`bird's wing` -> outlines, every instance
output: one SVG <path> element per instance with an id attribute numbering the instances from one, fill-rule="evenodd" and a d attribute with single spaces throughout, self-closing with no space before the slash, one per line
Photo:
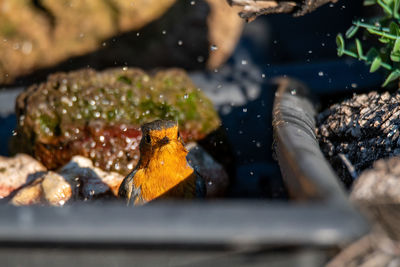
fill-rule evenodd
<path id="1" fill-rule="evenodd" d="M 135 169 L 125 177 L 119 188 L 118 196 L 126 200 L 126 204 L 129 205 L 131 198 L 134 186 L 133 179 L 137 171 L 136 169 Z"/>
<path id="2" fill-rule="evenodd" d="M 196 197 L 199 198 L 205 198 L 206 196 L 206 185 L 205 180 L 193 167 L 196 178 Z"/>
<path id="3" fill-rule="evenodd" d="M 131 203 L 135 205 L 142 205 L 146 203 L 143 199 L 141 195 L 141 186 L 137 187 L 136 188 L 133 182 L 135 176 L 137 172 L 137 169 L 135 169 L 125 177 L 119 188 L 118 196 L 121 198 L 125 199 L 127 206 L 131 205 L 129 204 Z"/>

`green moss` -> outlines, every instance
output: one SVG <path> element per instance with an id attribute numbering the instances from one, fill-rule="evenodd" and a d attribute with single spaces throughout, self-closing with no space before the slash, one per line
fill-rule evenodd
<path id="1" fill-rule="evenodd" d="M 117 79 L 117 81 L 122 82 L 126 84 L 130 85 L 132 84 L 132 80 L 126 76 L 124 75 L 120 75 Z"/>
<path id="2" fill-rule="evenodd" d="M 49 131 L 54 133 L 57 128 L 59 129 L 58 123 L 59 125 L 59 123 L 57 119 L 44 114 L 41 114 L 39 118 L 39 124 L 41 132 L 45 134 L 46 136 Z"/>

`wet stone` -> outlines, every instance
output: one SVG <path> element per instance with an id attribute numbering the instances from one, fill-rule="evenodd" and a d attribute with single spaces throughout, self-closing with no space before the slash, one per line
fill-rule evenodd
<path id="1" fill-rule="evenodd" d="M 322 151 L 331 163 L 334 169 L 345 184 L 350 186 L 355 178 L 350 173 L 339 154 L 343 154 L 354 167 L 357 175 L 364 170 L 372 167 L 373 162 L 379 159 L 391 157 L 400 155 L 400 145 L 398 124 L 400 126 L 400 107 L 399 103 L 400 95 L 400 90 L 392 93 L 388 92 L 371 92 L 367 94 L 356 94 L 338 104 L 335 104 L 320 113 L 317 117 L 317 124 L 316 133 Z"/>
<path id="2" fill-rule="evenodd" d="M 0 199 L 8 196 L 14 191 L 38 178 L 46 169 L 41 163 L 29 156 L 24 154 L 19 154 L 14 157 L 10 158 L 4 157 L 0 157 Z"/>
<path id="3" fill-rule="evenodd" d="M 67 73 L 58 73 L 50 76 L 46 82 L 31 86 L 17 98 L 16 110 L 18 121 L 18 127 L 12 141 L 12 151 L 30 154 L 40 161 L 49 169 L 55 170 L 67 163 L 75 154 L 90 158 L 96 166 L 108 171 L 116 171 L 124 175 L 128 174 L 136 164 L 139 158 L 138 146 L 141 138 L 140 125 L 158 119 L 167 119 L 179 122 L 180 132 L 185 142 L 196 141 L 204 138 L 220 126 L 220 120 L 211 102 L 192 82 L 183 70 L 175 69 L 160 71 L 151 76 L 141 70 L 124 67 L 97 72 L 89 69 Z"/>

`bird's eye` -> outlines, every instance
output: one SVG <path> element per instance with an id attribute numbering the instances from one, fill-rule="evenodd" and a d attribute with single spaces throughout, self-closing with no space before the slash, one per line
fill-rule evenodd
<path id="1" fill-rule="evenodd" d="M 151 139 L 149 134 L 146 134 L 145 137 L 145 141 L 148 145 L 149 144 L 151 143 Z"/>

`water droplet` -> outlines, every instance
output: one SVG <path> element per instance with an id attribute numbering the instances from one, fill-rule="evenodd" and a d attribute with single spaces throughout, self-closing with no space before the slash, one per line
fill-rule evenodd
<path id="1" fill-rule="evenodd" d="M 31 53 L 32 49 L 32 47 L 33 47 L 31 42 L 24 42 L 22 45 L 22 52 L 27 55 Z"/>
<path id="2" fill-rule="evenodd" d="M 118 162 L 114 164 L 114 166 L 115 170 L 119 170 L 120 168 L 120 164 Z"/>

